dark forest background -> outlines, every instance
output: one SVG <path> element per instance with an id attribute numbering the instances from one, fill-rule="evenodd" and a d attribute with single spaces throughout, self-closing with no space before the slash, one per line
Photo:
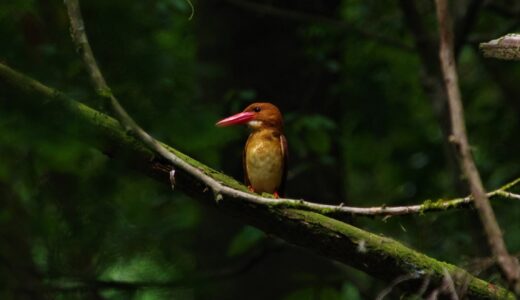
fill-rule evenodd
<path id="1" fill-rule="evenodd" d="M 245 128 L 215 128 L 214 122 L 258 100 L 273 102 L 282 110 L 291 154 L 287 196 L 325 203 L 358 206 L 398 205 L 468 195 L 451 147 L 447 140 L 449 124 L 438 61 L 435 10 L 433 1 L 315 0 L 195 0 L 193 19 L 189 3 L 183 0 L 122 1 L 90 0 L 81 4 L 92 47 L 112 89 L 132 116 L 154 136 L 214 168 L 242 179 L 241 150 L 248 134 Z M 53 111 L 0 84 L 0 298 L 11 299 L 372 299 L 389 284 L 271 237 L 232 218 L 143 177 L 120 161 L 113 161 L 90 145 L 96 136 L 57 110 Z M 478 43 L 520 29 L 520 1 L 452 1 L 455 20 L 458 66 L 469 136 L 485 186 L 490 190 L 519 177 L 520 64 L 486 59 L 478 52 Z M 70 38 L 66 11 L 62 0 L 4 0 L 0 2 L 0 60 L 97 109 L 109 111 L 96 96 Z M 475 210 L 453 211 L 384 219 L 352 219 L 354 225 L 396 239 L 432 257 L 464 267 L 493 282 L 501 282 L 496 268 L 481 269 L 481 259 L 489 255 Z M 504 201 L 493 204 L 507 243 L 512 253 L 520 251 L 520 203 Z"/>

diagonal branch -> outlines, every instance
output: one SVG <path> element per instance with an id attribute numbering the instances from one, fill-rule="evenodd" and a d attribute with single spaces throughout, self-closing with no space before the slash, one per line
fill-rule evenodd
<path id="1" fill-rule="evenodd" d="M 87 37 L 83 20 L 78 0 L 65 0 L 64 2 L 67 8 L 71 27 L 72 38 L 83 60 L 89 74 L 92 82 L 97 91 L 99 96 L 103 98 L 110 103 L 115 113 L 115 117 L 125 129 L 133 133 L 148 147 L 170 162 L 176 167 L 181 168 L 191 174 L 202 182 L 214 192 L 216 202 L 222 198 L 221 191 L 225 187 L 217 181 L 207 176 L 200 170 L 185 162 L 177 156 L 169 151 L 146 132 L 134 121 L 121 105 L 108 86 L 98 66 Z"/>
<path id="2" fill-rule="evenodd" d="M 82 19 L 78 0 L 65 0 L 67 6 L 71 24 L 72 36 L 77 48 L 83 59 L 94 85 L 100 96 L 110 102 L 114 109 L 116 118 L 129 130 L 135 133 L 143 143 L 177 167 L 181 168 L 207 185 L 214 192 L 216 202 L 221 198 L 223 193 L 238 198 L 246 199 L 252 203 L 262 205 L 268 205 L 272 207 L 281 207 L 298 208 L 336 217 L 347 217 L 352 215 L 375 216 L 379 215 L 384 216 L 414 214 L 423 213 L 427 211 L 439 211 L 451 208 L 458 208 L 466 206 L 472 202 L 471 197 L 455 199 L 448 201 L 438 201 L 434 203 L 428 201 L 420 205 L 385 207 L 387 206 L 366 208 L 327 205 L 291 199 L 285 199 L 275 200 L 228 187 L 208 176 L 199 169 L 187 164 L 165 148 L 141 128 L 137 124 L 127 113 L 116 98 L 111 92 L 97 64 L 87 38 L 84 24 Z M 499 195 L 497 190 L 489 195 L 494 196 Z"/>
<path id="3" fill-rule="evenodd" d="M 513 295 L 501 287 L 479 279 L 469 274 L 464 270 L 453 265 L 439 261 L 411 249 L 392 239 L 373 234 L 348 224 L 311 212 L 290 208 L 272 207 L 268 205 L 258 205 L 238 196 L 222 193 L 223 199 L 216 205 L 212 195 L 208 194 L 205 188 L 205 183 L 180 167 L 176 180 L 178 188 L 203 203 L 217 207 L 222 211 L 264 231 L 277 236 L 289 243 L 301 246 L 323 256 L 354 267 L 371 275 L 389 282 L 396 278 L 412 273 L 418 279 L 407 281 L 399 286 L 408 291 L 418 291 L 427 277 L 432 286 L 439 286 L 442 282 L 445 268 L 455 279 L 456 288 L 468 286 L 467 297 L 473 299 L 514 299 Z M 112 153 L 113 159 L 131 158 L 126 165 L 132 167 L 139 164 L 139 170 L 166 185 L 170 185 L 168 170 L 172 167 L 159 158 L 150 159 L 151 153 L 140 141 L 127 134 L 114 119 L 73 100 L 57 90 L 50 88 L 31 78 L 19 73 L 0 63 L 0 79 L 13 89 L 31 95 L 37 95 L 33 99 L 50 109 L 61 109 L 65 115 L 82 123 L 85 128 L 93 129 L 102 138 L 96 146 L 104 150 L 107 145 L 125 152 L 125 156 Z M 161 144 L 169 151 L 191 166 L 200 170 L 207 176 L 234 188 L 241 189 L 246 188 L 232 179 L 192 159 L 167 145 Z"/>
<path id="4" fill-rule="evenodd" d="M 475 200 L 475 204 L 492 253 L 496 259 L 504 275 L 517 294 L 520 294 L 520 266 L 517 259 L 509 255 L 499 226 L 482 183 L 480 176 L 472 155 L 465 128 L 463 107 L 458 82 L 458 78 L 454 54 L 454 50 L 452 26 L 448 8 L 447 0 L 436 0 L 437 16 L 439 25 L 440 39 L 440 46 L 439 55 L 449 102 L 451 114 L 452 132 L 450 139 L 457 147 L 459 151 L 459 162 L 468 182 L 472 194 Z"/>

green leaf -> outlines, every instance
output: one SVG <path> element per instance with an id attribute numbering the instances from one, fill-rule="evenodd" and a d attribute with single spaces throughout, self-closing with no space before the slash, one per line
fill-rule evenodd
<path id="1" fill-rule="evenodd" d="M 253 227 L 245 226 L 233 239 L 230 244 L 228 248 L 227 255 L 230 256 L 234 256 L 242 254 L 254 247 L 256 245 L 264 238 L 265 234 L 261 231 Z"/>
<path id="2" fill-rule="evenodd" d="M 353 283 L 348 282 L 343 284 L 341 290 L 340 299 L 343 300 L 361 300 L 362 298 L 357 287 L 352 284 Z"/>

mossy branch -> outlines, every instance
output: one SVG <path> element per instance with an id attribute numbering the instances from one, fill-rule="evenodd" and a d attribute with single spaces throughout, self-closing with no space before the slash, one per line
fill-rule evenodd
<path id="1" fill-rule="evenodd" d="M 474 200 L 475 206 L 492 255 L 496 258 L 499 267 L 504 277 L 516 295 L 520 295 L 520 263 L 516 258 L 510 255 L 504 240 L 502 232 L 486 192 L 469 143 L 464 116 L 464 110 L 461 93 L 458 81 L 458 76 L 455 55 L 455 49 L 452 19 L 448 4 L 448 0 L 435 0 L 438 23 L 440 44 L 439 49 L 439 55 L 441 68 L 448 97 L 448 101 L 451 118 L 451 131 L 450 142 L 457 146 L 458 153 L 457 157 L 458 161 Z"/>
<path id="2" fill-rule="evenodd" d="M 455 287 L 465 289 L 465 296 L 472 299 L 514 299 L 512 294 L 505 289 L 474 277 L 462 269 L 450 264 L 441 262 L 411 249 L 394 240 L 370 233 L 353 226 L 314 212 L 268 204 L 275 204 L 277 200 L 259 197 L 268 202 L 253 202 L 243 198 L 247 194 L 245 187 L 234 180 L 192 159 L 167 145 L 161 144 L 186 163 L 202 171 L 206 175 L 223 184 L 237 193 L 229 193 L 225 190 L 221 192 L 222 199 L 217 204 L 205 184 L 182 169 L 177 170 L 176 187 L 204 203 L 214 206 L 227 213 L 241 218 L 245 223 L 250 224 L 279 237 L 290 243 L 304 247 L 319 254 L 352 266 L 378 278 L 389 281 L 401 276 L 411 276 L 411 280 L 404 282 L 400 287 L 411 292 L 417 291 L 427 278 L 431 289 L 441 286 L 446 270 L 454 280 Z M 102 137 L 113 147 L 133 158 L 128 166 L 136 166 L 166 185 L 170 185 L 169 172 L 172 167 L 161 158 L 155 156 L 139 141 L 130 135 L 113 119 L 87 106 L 73 100 L 57 90 L 50 88 L 35 80 L 19 73 L 0 63 L 0 79 L 16 90 L 33 95 L 47 105 L 52 103 L 70 115 L 71 119 L 79 120 L 87 127 L 91 128 Z M 113 152 L 111 156 L 116 159 L 123 156 Z"/>

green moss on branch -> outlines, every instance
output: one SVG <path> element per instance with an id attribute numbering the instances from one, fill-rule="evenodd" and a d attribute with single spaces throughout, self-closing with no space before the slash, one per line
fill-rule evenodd
<path id="1" fill-rule="evenodd" d="M 347 224 L 316 213 L 286 207 L 261 205 L 238 199 L 234 196 L 222 194 L 222 199 L 217 205 L 212 194 L 199 182 L 182 170 L 177 170 L 176 186 L 204 203 L 219 207 L 223 211 L 240 218 L 246 223 L 278 236 L 293 244 L 299 245 L 324 256 L 350 265 L 376 277 L 389 281 L 404 275 L 413 275 L 414 279 L 403 284 L 403 288 L 412 292 L 417 290 L 425 278 L 430 278 L 430 286 L 434 288 L 440 286 L 446 270 L 452 275 L 458 288 L 468 284 L 467 297 L 473 299 L 513 299 L 512 295 L 502 288 L 473 277 L 464 270 L 452 265 L 439 261 L 417 252 L 391 239 L 379 236 Z M 129 165 L 137 163 L 139 167 L 165 184 L 170 185 L 168 173 L 171 167 L 143 146 L 143 144 L 122 129 L 114 119 L 73 100 L 63 94 L 11 69 L 0 63 L 0 78 L 14 88 L 25 93 L 39 95 L 38 99 L 46 99 L 53 103 L 57 104 L 73 118 L 78 119 L 104 137 L 123 152 L 135 158 L 129 161 Z M 164 146 L 188 163 L 204 171 L 204 173 L 231 187 L 245 191 L 245 187 L 233 179 L 212 169 L 169 146 Z"/>

